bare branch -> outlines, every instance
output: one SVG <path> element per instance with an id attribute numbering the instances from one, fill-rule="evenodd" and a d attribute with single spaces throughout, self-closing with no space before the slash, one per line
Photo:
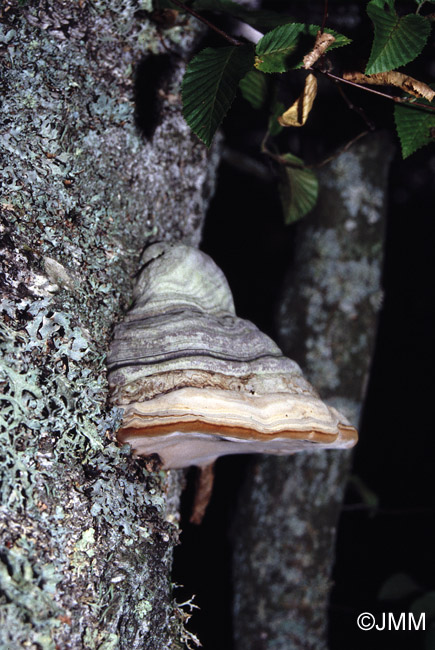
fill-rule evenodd
<path id="1" fill-rule="evenodd" d="M 217 33 L 233 45 L 238 46 L 242 45 L 242 42 L 232 37 L 192 9 L 179 0 L 171 0 L 173 3 L 192 15 L 204 24 Z"/>

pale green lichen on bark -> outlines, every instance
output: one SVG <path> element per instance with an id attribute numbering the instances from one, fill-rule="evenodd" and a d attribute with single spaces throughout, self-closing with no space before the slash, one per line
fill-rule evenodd
<path id="1" fill-rule="evenodd" d="M 182 616 L 172 598 L 169 577 L 172 548 L 178 538 L 174 503 L 166 503 L 167 476 L 131 459 L 129 448 L 120 448 L 113 442 L 121 412 L 108 406 L 104 359 L 112 324 L 129 301 L 133 275 L 142 246 L 151 238 L 182 239 L 192 244 L 199 241 L 201 221 L 212 189 L 216 154 L 210 159 L 204 147 L 193 139 L 182 119 L 179 103 L 162 100 L 161 113 L 152 141 L 145 140 L 135 124 L 133 82 L 137 64 L 147 55 L 165 52 L 156 26 L 139 11 L 148 5 L 127 0 L 86 0 L 79 2 L 24 3 L 5 2 L 0 42 L 4 49 L 4 97 L 0 143 L 3 160 L 0 235 L 2 239 L 1 364 L 0 368 L 1 406 L 0 453 L 5 460 L 1 473 L 0 647 L 61 648 L 181 648 Z M 163 30 L 162 36 L 185 53 L 195 40 L 198 28 L 185 24 L 181 40 L 179 31 Z M 168 82 L 175 94 L 182 66 L 177 63 Z M 135 610 L 134 604 L 147 602 L 151 611 L 144 617 L 144 607 Z"/>
<path id="2" fill-rule="evenodd" d="M 62 610 L 54 603 L 52 597 L 56 590 L 57 583 L 61 581 L 62 577 L 55 569 L 53 565 L 48 563 L 41 565 L 36 562 L 34 546 L 26 537 L 21 537 L 9 550 L 6 563 L 2 560 L 0 564 L 0 588 L 7 600 L 7 605 L 2 607 L 2 625 L 9 627 L 11 635 L 6 638 L 2 632 L 2 648 L 21 647 L 33 631 L 34 641 L 44 649 L 54 650 L 55 646 L 50 634 L 50 628 L 46 625 L 46 621 L 55 620 Z M 27 615 L 28 621 L 24 621 L 22 626 L 16 624 L 23 618 L 23 614 Z"/>
<path id="3" fill-rule="evenodd" d="M 146 469 L 133 467 L 128 451 L 103 442 L 103 436 L 117 420 L 118 413 L 105 410 L 105 395 L 100 377 L 95 378 L 95 355 L 90 354 L 78 329 L 69 330 L 67 315 L 54 312 L 51 319 L 46 315 L 46 300 L 41 300 L 42 313 L 31 304 L 30 309 L 36 317 L 28 326 L 33 336 L 25 337 L 26 328 L 19 330 L 21 350 L 13 345 L 13 356 L 20 352 L 20 362 L 15 364 L 11 353 L 7 348 L 11 335 L 3 343 L 6 350 L 2 362 L 9 362 L 2 377 L 5 401 L 9 408 L 4 409 L 0 443 L 8 472 L 2 475 L 2 502 L 9 519 L 9 536 L 6 531 L 6 542 L 27 527 L 30 536 L 39 536 L 37 547 L 46 547 L 40 536 L 47 534 L 51 539 L 47 547 L 53 546 L 59 553 L 49 562 L 42 562 L 35 550 L 30 556 L 27 535 L 3 547 L 0 586 L 7 601 L 0 608 L 2 620 L 0 639 L 6 647 L 30 638 L 48 648 L 54 647 L 48 641 L 62 620 L 66 626 L 73 613 L 63 597 L 59 606 L 54 599 L 56 583 L 46 577 L 56 576 L 58 583 L 67 576 L 72 583 L 85 582 L 88 602 L 96 616 L 94 632 L 100 638 L 105 630 L 98 629 L 97 621 L 111 607 L 118 607 L 119 598 L 114 592 L 114 584 L 137 581 L 135 596 L 149 595 L 149 571 L 146 545 L 156 543 L 149 518 L 151 510 L 156 513 L 155 527 L 165 508 L 160 476 L 150 476 Z M 170 540 L 174 541 L 174 532 L 160 524 L 160 536 L 170 552 Z M 60 364 L 68 363 L 68 373 L 53 366 L 49 349 L 58 350 Z M 69 471 L 77 494 L 68 495 L 62 475 L 63 471 Z M 51 377 L 44 382 L 35 369 L 29 373 L 19 371 L 39 364 L 42 372 L 51 370 Z M 137 555 L 140 547 L 142 573 L 137 573 L 137 561 L 128 559 Z M 11 601 L 16 607 L 14 627 L 10 625 Z M 117 546 L 125 549 L 113 560 L 109 554 Z M 133 481 L 128 465 L 135 474 L 142 474 L 141 483 Z M 105 540 L 97 539 L 97 529 L 106 529 Z M 86 474 L 95 472 L 102 477 L 87 481 Z M 19 577 L 13 590 L 9 574 Z M 104 570 L 106 585 L 90 576 L 101 577 Z M 83 513 L 76 522 L 71 520 L 81 508 Z M 43 609 L 34 607 L 35 599 L 42 604 Z M 87 351 L 87 368 L 81 362 Z M 85 477 L 79 468 L 81 464 L 86 468 Z M 30 616 L 33 624 L 29 625 L 24 620 Z M 16 625 L 21 620 L 25 628 Z M 88 498 L 92 506 L 89 512 Z M 18 564 L 21 573 L 14 568 Z"/>
<path id="4" fill-rule="evenodd" d="M 295 357 L 308 373 L 322 396 L 340 400 L 346 413 L 356 425 L 359 419 L 356 405 L 362 401 L 355 398 L 364 383 L 368 365 L 360 361 L 371 347 L 373 338 L 373 324 L 382 301 L 381 276 L 382 237 L 385 206 L 386 161 L 391 158 L 391 144 L 380 134 L 379 146 L 364 140 L 349 151 L 339 155 L 321 174 L 320 208 L 302 226 L 304 234 L 299 241 L 296 266 L 301 269 L 295 281 L 289 282 L 289 289 L 280 306 L 280 337 L 289 354 Z M 291 345 L 298 327 L 304 334 L 302 345 Z M 297 293 L 299 304 L 297 311 L 292 303 Z M 301 261 L 306 259 L 311 261 L 304 266 Z M 367 327 L 361 325 L 362 320 L 366 321 Z M 293 312 L 290 318 L 289 305 Z M 347 399 L 349 408 L 344 404 Z"/>

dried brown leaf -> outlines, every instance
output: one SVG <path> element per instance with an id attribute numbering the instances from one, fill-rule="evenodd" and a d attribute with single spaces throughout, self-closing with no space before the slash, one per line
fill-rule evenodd
<path id="1" fill-rule="evenodd" d="M 357 83 L 376 85 L 389 85 L 401 88 L 404 91 L 418 98 L 424 98 L 431 102 L 434 97 L 435 93 L 430 86 L 403 73 L 395 71 L 389 71 L 368 75 L 358 72 L 352 72 L 344 73 L 343 78 L 346 80 L 353 81 Z"/>
<path id="2" fill-rule="evenodd" d="M 278 122 L 283 126 L 294 126 L 298 127 L 304 125 L 312 108 L 317 92 L 317 79 L 313 74 L 309 74 L 306 79 L 303 92 L 290 108 L 280 116 L 278 118 Z"/>
<path id="3" fill-rule="evenodd" d="M 324 53 L 329 46 L 337 39 L 331 34 L 323 32 L 322 34 L 320 30 L 317 34 L 315 43 L 313 48 L 308 54 L 304 56 L 303 60 L 304 68 L 307 69 L 311 67 Z"/>

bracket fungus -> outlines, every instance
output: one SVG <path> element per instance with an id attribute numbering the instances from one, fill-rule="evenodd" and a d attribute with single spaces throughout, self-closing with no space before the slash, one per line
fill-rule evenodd
<path id="1" fill-rule="evenodd" d="M 236 316 L 231 292 L 224 275 L 209 256 L 194 248 L 181 244 L 156 243 L 145 250 L 131 308 L 122 322 L 116 326 L 108 358 L 109 381 L 113 403 L 124 409 L 123 421 L 117 437 L 120 442 L 131 444 L 135 455 L 159 454 L 164 469 L 183 468 L 194 465 L 202 468 L 202 484 L 194 509 L 193 520 L 200 521 L 211 488 L 212 474 L 210 467 L 220 455 L 248 453 L 292 454 L 299 451 L 327 448 L 345 448 L 355 445 L 358 433 L 340 413 L 322 402 L 295 362 L 285 357 L 275 343 L 252 323 Z"/>

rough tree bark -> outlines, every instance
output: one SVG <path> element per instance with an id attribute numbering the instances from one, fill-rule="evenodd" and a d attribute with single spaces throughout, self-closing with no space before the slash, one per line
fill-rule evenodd
<path id="1" fill-rule="evenodd" d="M 387 178 L 393 148 L 385 136 L 377 134 L 366 138 L 322 169 L 320 175 L 321 190 L 317 209 L 300 224 L 296 241 L 296 261 L 286 280 L 277 321 L 280 343 L 285 353 L 300 363 L 305 374 L 326 401 L 346 413 L 353 424 L 357 426 L 375 338 L 377 315 L 381 302 L 381 275 Z M 334 557 L 335 529 L 349 468 L 350 454 L 347 450 L 295 455 L 289 458 L 264 457 L 253 463 L 241 496 L 234 536 L 234 624 L 237 650 L 320 650 L 327 647 L 327 611 L 331 569 Z"/>
<path id="2" fill-rule="evenodd" d="M 185 58 L 198 38 L 198 26 L 180 18 L 175 26 L 163 29 L 149 19 L 150 3 L 131 0 L 56 0 L 45 2 L 6 1 L 1 9 L 4 92 L 1 135 L 2 165 L 1 341 L 0 522 L 0 648 L 68 649 L 181 648 L 189 637 L 183 626 L 185 612 L 174 603 L 170 578 L 172 550 L 178 539 L 177 515 L 180 474 L 157 473 L 116 446 L 114 437 L 120 414 L 108 407 L 104 360 L 112 325 L 130 300 L 132 282 L 142 247 L 153 239 L 178 239 L 198 246 L 202 221 L 213 187 L 217 153 L 210 152 L 191 135 L 181 116 L 179 86 Z M 167 46 L 173 53 L 166 78 L 146 77 L 147 71 L 164 68 L 156 58 L 164 54 L 168 63 Z M 139 110 L 156 95 L 161 103 L 155 124 Z M 148 140 L 137 124 L 142 124 L 151 136 Z"/>

